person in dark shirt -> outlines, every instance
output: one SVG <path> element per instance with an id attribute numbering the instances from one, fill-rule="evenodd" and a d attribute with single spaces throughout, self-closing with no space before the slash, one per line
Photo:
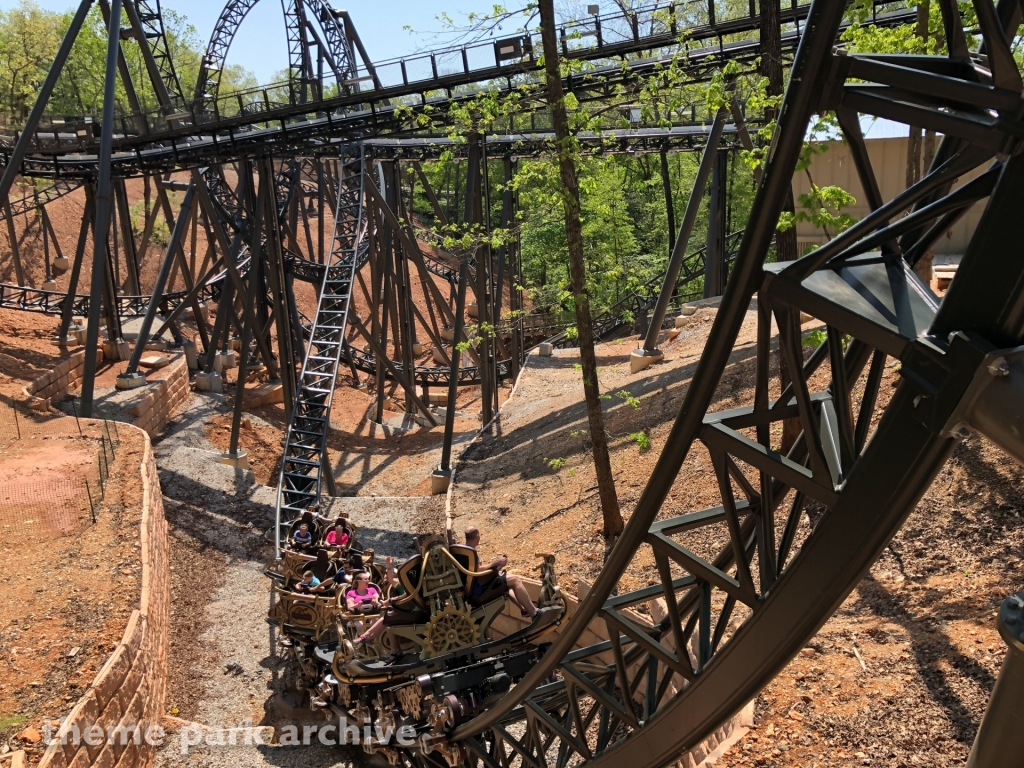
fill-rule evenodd
<path id="1" fill-rule="evenodd" d="M 313 539 L 307 524 L 302 523 L 292 536 L 292 548 L 297 551 L 308 551 L 312 549 L 313 545 Z"/>
<path id="2" fill-rule="evenodd" d="M 502 555 L 480 570 L 493 572 L 493 577 L 478 577 L 474 582 L 470 601 L 477 605 L 482 605 L 506 594 L 519 606 L 523 617 L 530 618 L 536 615 L 537 610 L 520 576 L 506 573 L 501 570 L 506 567 L 508 560 L 506 556 Z M 481 542 L 481 534 L 478 528 L 471 526 L 466 528 L 465 535 L 466 545 L 475 550 Z"/>

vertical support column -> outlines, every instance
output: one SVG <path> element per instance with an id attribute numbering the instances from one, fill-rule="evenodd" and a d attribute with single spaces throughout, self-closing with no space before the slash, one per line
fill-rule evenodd
<path id="1" fill-rule="evenodd" d="M 9 203 L 6 199 L 3 204 L 3 214 L 5 219 L 8 232 L 16 278 L 19 286 L 27 286 L 26 279 L 20 256 L 20 249 L 18 241 L 12 213 Z"/>
<path id="2" fill-rule="evenodd" d="M 96 367 L 95 363 L 99 337 L 99 322 L 101 289 L 106 281 L 107 241 L 112 204 L 111 165 L 112 143 L 115 122 L 116 72 L 118 55 L 120 51 L 120 25 L 113 23 L 109 25 L 104 88 L 103 115 L 102 130 L 98 163 L 99 171 L 94 238 L 93 261 L 90 305 L 82 388 L 82 416 L 92 418 Z M 120 20 L 122 0 L 111 0 L 111 19 Z M 116 315 L 116 306 L 108 306 L 108 312 Z"/>
<path id="3" fill-rule="evenodd" d="M 132 230 L 130 211 L 128 202 L 126 185 L 124 179 L 118 179 L 115 188 L 115 194 L 118 212 L 118 220 L 121 226 L 121 237 L 125 259 L 129 294 L 138 296 L 142 294 L 136 247 Z"/>
<path id="4" fill-rule="evenodd" d="M 670 173 L 666 146 L 660 149 L 660 165 L 666 209 L 668 233 L 676 233 L 674 205 Z"/>
<path id="5" fill-rule="evenodd" d="M 392 284 L 391 275 L 391 249 L 393 245 L 393 238 L 389 237 L 390 226 L 385 220 L 383 237 L 378 242 L 379 269 L 382 276 L 382 286 L 378 308 L 381 314 L 379 345 L 384 355 L 388 354 L 388 329 L 391 310 L 391 300 Z M 378 359 L 375 366 L 376 378 L 376 421 L 381 422 L 383 417 L 386 383 L 385 368 L 383 360 Z"/>
<path id="6" fill-rule="evenodd" d="M 34 202 L 35 204 L 34 209 L 41 231 L 43 243 L 45 275 L 44 289 L 49 287 L 49 282 L 54 279 L 51 263 L 49 243 L 49 233 L 44 207 L 40 204 L 37 192 L 33 191 Z"/>
<path id="7" fill-rule="evenodd" d="M 91 181 L 86 181 L 84 185 L 86 198 L 81 226 L 67 291 L 65 298 L 57 341 L 61 344 L 67 343 L 74 310 L 75 298 L 80 278 L 81 270 L 91 222 L 94 215 L 94 189 Z"/>
<path id="8" fill-rule="evenodd" d="M 496 337 L 498 333 L 498 327 L 501 322 L 504 287 L 506 276 L 509 272 L 507 266 L 511 251 L 506 241 L 499 248 L 497 259 L 497 276 L 494 282 L 495 288 L 495 293 L 493 305 L 493 313 Z M 511 171 L 511 157 L 507 155 L 502 160 L 503 182 L 501 228 L 507 232 L 512 222 L 512 211 L 513 191 L 511 187 L 512 176 Z M 514 357 L 514 353 L 509 357 Z"/>
<path id="9" fill-rule="evenodd" d="M 440 466 L 431 474 L 431 492 L 437 494 L 446 492 L 451 482 L 451 458 L 458 387 L 458 378 L 460 363 L 460 354 L 457 344 L 453 344 L 445 419 L 445 425 Z M 467 253 L 460 262 L 454 326 L 454 339 L 460 339 L 464 330 L 464 321 L 465 303 L 469 272 L 468 265 L 469 257 Z"/>
<path id="10" fill-rule="evenodd" d="M 709 223 L 705 264 L 704 297 L 708 298 L 722 295 L 726 283 L 725 252 L 727 197 L 727 177 L 728 153 L 717 151 L 712 175 L 709 208 Z"/>
<path id="11" fill-rule="evenodd" d="M 478 337 L 480 341 L 478 366 L 481 390 L 481 416 L 483 424 L 487 424 L 493 416 L 493 406 L 495 382 L 493 378 L 493 339 L 485 329 L 491 324 L 490 297 L 491 250 L 485 242 L 476 251 L 476 286 Z M 472 183 L 467 183 L 467 211 L 472 210 L 472 218 L 467 218 L 467 224 L 484 225 L 486 186 L 484 143 L 483 135 L 477 134 L 472 140 L 470 168 L 469 173 L 473 175 Z M 474 149 L 476 156 L 475 168 L 472 161 Z"/>
<path id="12" fill-rule="evenodd" d="M 509 245 L 510 257 L 510 268 L 512 277 L 510 289 L 510 307 L 514 312 L 512 354 L 512 373 L 513 379 L 517 379 L 521 368 L 524 352 L 523 313 L 523 298 L 519 286 L 523 286 L 521 255 L 521 236 L 517 226 L 514 241 Z M 511 221 L 515 221 L 519 202 L 518 191 L 514 191 L 512 198 L 512 212 Z M 511 172 L 513 176 L 517 171 L 517 161 L 513 161 Z"/>
<path id="13" fill-rule="evenodd" d="M 251 323 L 243 320 L 241 332 L 236 387 L 228 451 L 221 456 L 221 462 L 244 469 L 250 469 L 249 459 L 246 451 L 240 451 L 238 446 L 240 433 L 241 416 L 244 404 L 245 387 L 253 332 L 259 333 L 259 329 L 252 328 Z M 250 280 L 248 297 L 242 299 L 258 304 L 256 281 Z M 261 260 L 254 256 L 253 261 L 253 271 Z M 260 197 L 264 197 L 266 191 L 261 188 Z M 254 314 L 250 312 L 244 315 L 250 317 Z M 258 270 L 253 276 L 258 278 Z M 260 210 L 259 203 L 255 209 Z"/>
<path id="14" fill-rule="evenodd" d="M 118 59 L 118 70 L 136 129 L 143 135 L 149 134 L 148 125 L 136 90 L 134 86 L 123 50 L 119 50 Z M 110 8 L 107 0 L 100 0 L 100 6 L 104 21 L 108 28 L 111 22 Z M 135 30 L 141 45 L 148 46 L 142 34 L 141 28 Z M 116 18 L 115 23 L 120 30 L 121 18 Z M 131 24 L 131 13 L 129 18 Z"/>
<path id="15" fill-rule="evenodd" d="M 967 768 L 1004 768 L 1024 765 L 1024 759 L 1019 745 L 1020 735 L 1024 729 L 1024 707 L 1021 703 L 1021 694 L 1024 689 L 1024 591 L 1004 600 L 997 621 L 997 627 L 1008 648 L 1002 667 L 992 692 L 991 697 L 967 762 Z"/>
<path id="16" fill-rule="evenodd" d="M 395 328 L 395 337 L 400 346 L 396 346 L 396 355 L 400 355 L 403 369 L 411 387 L 416 388 L 413 348 L 415 337 L 415 319 L 412 312 L 412 302 L 408 258 L 398 232 L 394 238 L 394 263 L 398 321 L 401 328 Z M 407 220 L 402 197 L 399 160 L 392 161 L 392 183 L 390 187 L 390 205 L 400 218 Z M 405 412 L 412 413 L 417 410 L 412 397 L 413 392 L 405 391 Z"/>
<path id="17" fill-rule="evenodd" d="M 275 306 L 274 315 L 277 329 L 280 370 L 283 386 L 285 403 L 294 403 L 296 387 L 295 355 L 292 344 L 292 334 L 294 329 L 290 328 L 291 322 L 291 315 L 284 286 L 285 279 L 282 247 L 280 235 L 280 223 L 277 215 L 275 195 L 268 193 L 263 214 L 263 230 L 266 234 L 268 263 L 267 276 Z M 266 185 L 269 191 L 275 190 L 275 175 L 271 158 L 263 158 L 260 162 L 260 187 Z M 254 243 L 261 236 L 257 231 L 254 235 Z"/>
<path id="18" fill-rule="evenodd" d="M 195 192 L 195 180 L 190 182 L 177 218 L 166 252 L 164 260 L 159 271 L 129 364 L 125 372 L 117 377 L 116 385 L 118 389 L 131 389 L 145 384 L 145 376 L 137 371 L 145 346 L 148 341 L 154 318 L 163 296 L 166 282 L 189 220 Z M 249 324 L 243 324 L 247 328 Z"/>
<path id="19" fill-rule="evenodd" d="M 318 224 L 318 234 L 317 257 L 318 263 L 322 265 L 325 263 L 325 230 L 326 226 L 325 205 L 325 194 L 324 163 L 322 158 L 317 157 L 317 166 Z"/>
<path id="20" fill-rule="evenodd" d="M 656 348 L 657 339 L 676 285 L 678 275 L 686 256 L 686 252 L 707 182 L 711 174 L 729 110 L 727 106 L 723 106 L 718 111 L 711 129 L 694 184 L 674 246 L 660 294 L 651 319 L 643 345 L 641 357 L 660 359 L 661 354 Z"/>

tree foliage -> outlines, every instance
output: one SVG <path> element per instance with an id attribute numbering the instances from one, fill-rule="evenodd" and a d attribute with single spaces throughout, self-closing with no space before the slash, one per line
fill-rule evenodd
<path id="1" fill-rule="evenodd" d="M 60 13 L 44 10 L 30 0 L 21 0 L 18 5 L 0 12 L 0 117 L 6 124 L 17 127 L 24 121 L 74 15 L 73 11 Z M 47 111 L 54 118 L 97 116 L 102 113 L 103 83 L 107 37 L 106 26 L 98 3 L 92 9 L 76 40 L 64 69 L 55 86 Z M 194 94 L 205 42 L 183 14 L 163 7 L 163 20 L 168 47 L 186 100 L 191 100 Z M 143 111 L 155 111 L 159 104 L 136 40 L 122 40 L 124 59 Z M 221 94 L 257 85 L 255 75 L 239 66 L 230 64 L 221 75 Z M 130 117 L 131 111 L 124 83 L 119 80 L 117 92 L 117 114 Z M 126 14 L 122 20 L 122 27 L 129 26 Z"/>

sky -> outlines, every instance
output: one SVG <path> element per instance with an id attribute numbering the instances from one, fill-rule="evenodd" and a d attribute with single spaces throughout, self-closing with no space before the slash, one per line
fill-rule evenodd
<path id="1" fill-rule="evenodd" d="M 465 21 L 468 12 L 488 12 L 494 4 L 488 0 L 332 0 L 333 7 L 348 10 L 371 59 L 381 61 L 408 54 L 418 49 L 439 47 L 444 43 L 432 35 L 442 28 L 436 17 L 444 12 L 457 22 Z M 271 82 L 275 73 L 287 67 L 287 51 L 280 0 L 263 0 L 255 5 L 242 24 L 239 34 L 228 55 L 228 64 L 239 64 L 254 72 L 261 83 Z M 162 6 L 183 13 L 195 27 L 205 45 L 227 0 L 162 0 Z M 33 0 L 47 10 L 64 11 L 77 7 L 75 0 Z M 19 0 L 0 0 L 0 9 L 6 10 L 17 5 Z M 425 33 L 414 35 L 405 30 L 406 25 Z M 603 0 L 601 6 L 612 6 L 611 0 Z M 507 7 L 517 7 L 513 1 Z"/>

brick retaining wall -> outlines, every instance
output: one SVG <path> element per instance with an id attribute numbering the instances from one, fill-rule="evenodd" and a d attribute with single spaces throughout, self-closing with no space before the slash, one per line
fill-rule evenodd
<path id="1" fill-rule="evenodd" d="M 174 411 L 187 401 L 190 392 L 189 381 L 189 371 L 185 355 L 181 352 L 170 355 L 172 361 L 163 368 L 147 373 L 147 386 L 139 389 L 137 399 L 125 405 L 124 410 L 135 418 L 134 425 L 144 430 L 152 437 L 158 435 L 166 425 Z"/>
<path id="2" fill-rule="evenodd" d="M 53 399 L 61 397 L 75 387 L 82 377 L 85 361 L 85 350 L 83 349 L 72 354 L 61 362 L 53 369 L 39 376 L 22 389 L 28 406 L 35 410 L 46 410 L 50 405 Z M 97 366 L 103 359 L 102 349 L 97 349 L 96 354 L 96 360 Z"/>
<path id="3" fill-rule="evenodd" d="M 38 768 L 145 768 L 152 765 L 155 749 L 143 738 L 148 729 L 160 726 L 164 714 L 167 680 L 170 587 L 167 528 L 155 459 L 149 439 L 145 436 L 143 460 L 140 469 L 142 489 L 142 508 L 140 528 L 142 575 L 138 609 L 133 611 L 120 641 L 87 690 L 63 721 L 56 739 L 52 740 Z M 133 729 L 136 725 L 143 737 L 138 741 L 115 739 L 109 744 L 106 737 L 112 727 Z M 96 725 L 102 729 L 103 737 L 92 744 L 74 737 L 75 733 L 85 736 Z"/>

